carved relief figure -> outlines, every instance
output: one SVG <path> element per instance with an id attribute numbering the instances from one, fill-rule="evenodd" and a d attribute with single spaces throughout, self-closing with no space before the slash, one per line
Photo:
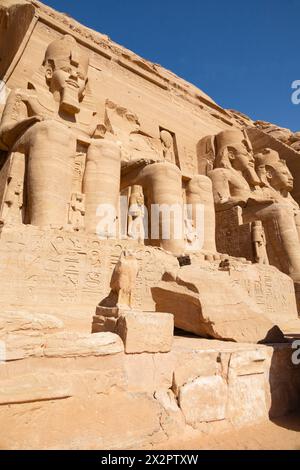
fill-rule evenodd
<path id="1" fill-rule="evenodd" d="M 72 193 L 71 201 L 69 207 L 69 219 L 68 221 L 69 223 L 75 231 L 78 231 L 84 227 L 84 223 L 85 207 L 84 195 L 80 193 L 74 193 L 73 195 Z"/>
<path id="2" fill-rule="evenodd" d="M 142 244 L 145 238 L 144 221 L 145 212 L 143 191 L 141 186 L 136 185 L 132 187 L 131 194 L 129 199 L 128 218 L 128 234 L 129 238 L 133 238 Z"/>
<path id="3" fill-rule="evenodd" d="M 72 189 L 72 182 L 77 144 L 85 146 L 87 154 L 87 166 L 84 184 L 86 199 L 86 223 L 88 231 L 94 231 L 96 226 L 96 207 L 103 202 L 113 203 L 117 196 L 114 192 L 114 186 L 111 184 L 111 192 L 99 192 L 99 185 L 95 189 L 95 184 L 89 173 L 92 165 L 98 178 L 104 175 L 98 168 L 100 159 L 102 167 L 112 165 L 112 175 L 118 175 L 120 166 L 120 150 L 116 144 L 103 140 L 105 128 L 96 110 L 86 105 L 84 99 L 87 90 L 89 58 L 85 51 L 78 46 L 75 39 L 71 35 L 66 35 L 48 45 L 42 67 L 28 84 L 28 89 L 17 89 L 12 91 L 8 98 L 0 125 L 0 142 L 10 152 L 18 151 L 26 155 L 27 179 L 27 219 L 30 224 L 41 226 L 64 226 L 67 222 L 68 210 Z"/>
<path id="4" fill-rule="evenodd" d="M 199 245 L 198 241 L 199 239 L 196 228 L 194 225 L 194 221 L 188 216 L 187 212 L 185 213 L 184 222 L 184 226 L 185 240 L 188 246 L 189 250 L 195 250 L 199 249 Z"/>
<path id="5" fill-rule="evenodd" d="M 163 156 L 165 160 L 169 162 L 174 164 L 176 163 L 174 150 L 174 146 L 173 137 L 170 132 L 169 132 L 165 130 L 161 130 L 160 135 L 163 151 Z"/>
<path id="6" fill-rule="evenodd" d="M 107 99 L 105 109 L 105 125 L 107 129 L 113 136 L 116 141 L 119 141 L 122 149 L 122 162 L 142 159 L 152 162 L 160 161 L 160 150 L 161 144 L 159 139 L 150 135 L 142 129 L 138 116 L 133 112 Z"/>
<path id="7" fill-rule="evenodd" d="M 7 187 L 4 198 L 1 219 L 1 223 L 16 224 L 20 223 L 21 219 L 21 212 L 23 205 L 23 183 L 14 176 L 8 176 Z"/>
<path id="8" fill-rule="evenodd" d="M 251 230 L 253 247 L 254 253 L 255 261 L 260 264 L 269 264 L 268 257 L 266 249 L 266 239 L 263 226 L 261 222 L 262 221 L 256 221 L 251 224 Z"/>

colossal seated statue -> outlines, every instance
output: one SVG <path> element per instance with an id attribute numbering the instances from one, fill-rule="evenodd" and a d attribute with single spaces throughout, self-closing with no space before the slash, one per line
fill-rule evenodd
<path id="1" fill-rule="evenodd" d="M 26 207 L 25 223 L 40 226 L 66 226 L 68 219 L 68 209 L 72 196 L 72 180 L 75 156 L 80 145 L 86 149 L 86 168 L 83 180 L 83 190 L 85 194 L 85 228 L 90 231 L 95 231 L 96 213 L 95 205 L 102 202 L 116 205 L 119 190 L 120 150 L 117 144 L 103 139 L 105 128 L 96 109 L 89 109 L 84 100 L 88 79 L 89 56 L 77 44 L 75 39 L 68 34 L 48 45 L 42 68 L 28 84 L 28 89 L 14 89 L 9 96 L 3 114 L 0 126 L 0 146 L 10 153 L 19 152 L 24 154 L 26 163 L 25 179 Z"/>
<path id="2" fill-rule="evenodd" d="M 291 189 L 291 181 L 286 167 L 279 159 L 278 155 L 271 154 L 257 157 L 256 164 L 251 146 L 244 132 L 237 130 L 228 130 L 216 135 L 214 141 L 214 150 L 215 154 L 214 169 L 208 172 L 213 184 L 213 189 L 216 211 L 220 212 L 237 206 L 241 207 L 241 223 L 248 224 L 259 220 L 268 228 L 269 238 L 273 240 L 280 258 L 285 260 L 283 269 L 296 283 L 300 282 L 300 245 L 295 214 L 298 210 L 288 193 Z M 260 171 L 255 170 L 260 167 Z"/>
<path id="3" fill-rule="evenodd" d="M 295 251 L 297 250 L 297 233 L 298 235 L 298 242 L 300 246 L 300 213 L 299 206 L 290 193 L 293 189 L 293 178 L 286 164 L 285 160 L 280 159 L 278 152 L 271 149 L 266 148 L 259 154 L 255 154 L 255 163 L 258 175 L 263 183 L 262 191 L 265 196 L 274 198 L 277 204 L 280 204 L 286 221 L 286 230 L 291 231 L 290 240 L 291 245 L 294 239 Z M 268 245 L 272 250 L 269 249 L 271 262 L 284 272 L 289 274 L 289 260 L 284 254 L 280 246 L 280 242 L 281 236 L 278 232 L 276 219 L 269 219 L 264 222 Z"/>

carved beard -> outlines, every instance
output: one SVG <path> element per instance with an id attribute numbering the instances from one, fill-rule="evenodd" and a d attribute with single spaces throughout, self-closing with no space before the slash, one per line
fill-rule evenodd
<path id="1" fill-rule="evenodd" d="M 254 186 L 261 185 L 262 183 L 262 182 L 257 174 L 255 170 L 255 168 L 249 167 L 243 171 L 243 175 L 249 184 L 250 186 Z"/>
<path id="2" fill-rule="evenodd" d="M 73 115 L 79 113 L 80 109 L 79 98 L 78 93 L 78 89 L 70 85 L 66 84 L 64 88 L 62 89 L 61 94 L 61 98 L 60 109 L 68 114 L 72 114 Z"/>

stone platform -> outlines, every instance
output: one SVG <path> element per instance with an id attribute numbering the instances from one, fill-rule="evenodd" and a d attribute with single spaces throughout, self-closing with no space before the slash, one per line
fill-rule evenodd
<path id="1" fill-rule="evenodd" d="M 183 439 L 190 436 L 201 438 L 202 433 L 219 432 L 256 423 L 286 414 L 299 406 L 300 388 L 300 367 L 291 363 L 291 343 L 268 345 L 241 344 L 183 336 L 175 336 L 172 349 L 169 353 L 156 353 L 126 354 L 120 337 L 112 333 L 78 334 L 66 332 L 61 322 L 54 317 L 15 311 L 1 317 L 1 340 L 6 343 L 7 362 L 0 364 L 0 420 L 5 431 L 1 436 L 0 447 L 7 449 L 125 449 L 150 448 L 159 444 L 167 445 L 168 440 L 181 435 Z M 14 323 L 10 320 L 14 312 Z"/>
<path id="2" fill-rule="evenodd" d="M 159 248 L 141 245 L 131 240 L 99 240 L 96 235 L 89 235 L 83 232 L 71 232 L 55 229 L 47 230 L 27 225 L 21 225 L 17 228 L 5 226 L 0 233 L 0 275 L 1 293 L 0 306 L 4 311 L 12 309 L 34 311 L 44 313 L 53 313 L 64 322 L 65 327 L 72 331 L 90 332 L 96 305 L 109 293 L 109 285 L 112 273 L 123 249 L 128 246 L 134 250 L 139 269 L 133 296 L 133 308 L 142 311 L 162 311 L 175 313 L 158 305 L 153 297 L 153 288 L 157 287 L 166 273 L 178 273 L 179 265 L 176 257 Z M 289 277 L 272 266 L 251 264 L 241 259 L 230 258 L 231 271 L 223 272 L 219 270 L 220 254 L 203 252 L 191 255 L 193 271 L 197 271 L 203 282 L 209 278 L 218 285 L 219 279 L 231 293 L 231 302 L 220 292 L 221 309 L 226 313 L 241 297 L 235 297 L 237 291 L 242 289 L 243 302 L 254 307 L 271 321 L 282 328 L 287 321 L 294 321 L 298 320 L 293 282 Z M 204 300 L 209 307 L 216 299 L 214 292 L 212 297 Z M 180 317 L 175 317 L 175 326 L 181 327 L 182 323 Z M 186 284 L 190 295 L 194 295 L 194 290 L 189 288 L 190 280 Z M 179 273 L 185 272 L 186 268 L 182 268 Z M 207 288 L 207 295 L 213 292 Z"/>

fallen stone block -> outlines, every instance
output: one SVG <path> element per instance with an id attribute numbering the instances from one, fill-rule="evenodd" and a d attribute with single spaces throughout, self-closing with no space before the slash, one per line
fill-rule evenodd
<path id="1" fill-rule="evenodd" d="M 183 330 L 205 338 L 211 338 L 248 343 L 267 342 L 271 343 L 284 341 L 283 333 L 271 320 L 264 316 L 263 312 L 245 290 L 237 285 L 232 285 L 226 273 L 220 272 L 199 273 L 198 267 L 186 266 L 177 271 L 165 274 L 164 279 L 156 287 L 152 288 L 153 297 L 156 303 L 156 310 L 169 312 L 174 315 L 175 326 Z"/>

